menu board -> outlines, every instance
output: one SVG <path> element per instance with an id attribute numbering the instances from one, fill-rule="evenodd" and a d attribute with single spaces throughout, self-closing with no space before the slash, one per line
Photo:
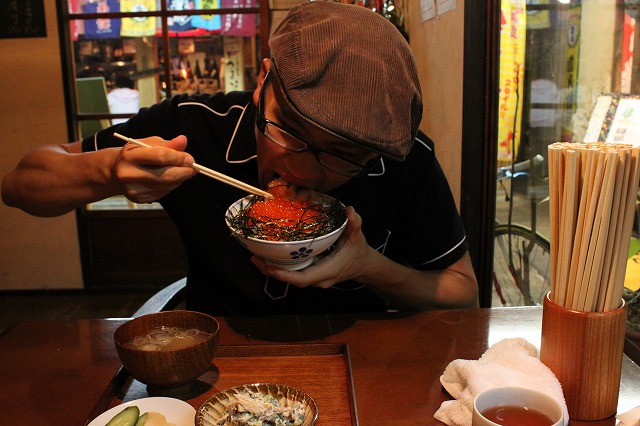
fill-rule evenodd
<path id="1" fill-rule="evenodd" d="M 611 143 L 620 143 L 631 144 L 635 146 L 640 145 L 640 95 L 628 94 L 617 94 L 613 93 L 600 95 L 594 107 L 584 139 L 584 142 L 593 142 L 597 141 Z"/>
<path id="2" fill-rule="evenodd" d="M 0 0 L 0 38 L 24 38 L 47 37 L 44 4 L 44 0 Z"/>

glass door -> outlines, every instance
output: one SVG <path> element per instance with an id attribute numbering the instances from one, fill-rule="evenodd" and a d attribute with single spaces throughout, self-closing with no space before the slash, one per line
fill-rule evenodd
<path id="1" fill-rule="evenodd" d="M 269 56 L 267 42 L 271 20 L 268 2 L 255 0 L 69 0 L 57 2 L 64 71 L 69 140 L 74 141 L 133 116 L 141 107 L 146 107 L 177 94 L 213 94 L 220 91 L 247 90 L 255 88 L 261 58 Z M 174 224 L 158 203 L 142 204 L 132 203 L 123 196 L 114 196 L 77 210 L 78 227 L 85 287 L 93 289 L 136 288 L 158 288 L 185 276 L 187 269 L 186 255 Z M 132 231 L 142 227 L 146 230 L 135 241 L 130 238 Z"/>
<path id="2" fill-rule="evenodd" d="M 493 266 L 490 295 L 484 306 L 506 306 L 539 305 L 548 291 L 551 278 L 550 254 L 549 183 L 548 145 L 557 142 L 632 142 L 637 122 L 615 135 L 610 131 L 616 108 L 622 99 L 634 99 L 628 105 L 630 114 L 634 114 L 633 108 L 640 109 L 635 103 L 640 96 L 640 52 L 637 26 L 638 6 L 636 1 L 568 0 L 503 0 L 500 5 L 499 59 L 497 77 L 498 85 L 496 147 L 495 217 L 493 245 Z M 624 282 L 629 296 L 640 287 L 640 278 Z M 627 273 L 635 272 L 632 264 Z"/>

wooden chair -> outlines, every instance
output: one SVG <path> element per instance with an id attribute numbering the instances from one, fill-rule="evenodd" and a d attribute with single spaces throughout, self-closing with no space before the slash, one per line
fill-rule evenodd
<path id="1" fill-rule="evenodd" d="M 186 277 L 173 283 L 159 291 L 149 298 L 131 317 L 136 317 L 157 312 L 175 309 L 184 299 L 184 295 L 186 291 Z"/>

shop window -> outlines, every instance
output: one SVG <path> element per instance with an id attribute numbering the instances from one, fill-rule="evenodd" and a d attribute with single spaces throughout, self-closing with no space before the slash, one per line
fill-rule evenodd
<path id="1" fill-rule="evenodd" d="M 73 140 L 89 135 L 99 129 L 128 118 L 141 107 L 149 106 L 178 93 L 214 93 L 219 91 L 248 90 L 255 88 L 260 59 L 268 54 L 260 41 L 267 39 L 269 25 L 261 26 L 261 20 L 270 21 L 266 5 L 260 5 L 257 0 L 68 0 L 62 15 L 61 28 L 68 28 L 63 37 L 63 54 L 66 65 L 69 104 L 70 132 Z"/>
<path id="2" fill-rule="evenodd" d="M 602 2 L 595 0 L 502 0 L 500 18 L 498 132 L 496 144 L 498 173 L 498 183 L 495 195 L 496 211 L 493 274 L 490 285 L 483 294 L 483 306 L 540 305 L 551 283 L 550 259 L 549 170 L 547 154 L 548 146 L 555 142 L 621 142 L 637 144 L 636 131 L 639 92 L 638 4 L 633 0 Z M 637 274 L 632 256 L 638 252 L 638 219 L 629 251 L 628 272 Z M 625 113 L 633 119 L 626 120 L 617 127 L 613 124 L 614 112 L 619 102 L 625 102 Z M 639 294 L 640 286 L 636 275 L 628 275 L 624 292 Z"/>

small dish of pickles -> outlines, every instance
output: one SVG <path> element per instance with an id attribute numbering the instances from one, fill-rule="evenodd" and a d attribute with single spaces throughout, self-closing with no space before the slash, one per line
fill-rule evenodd
<path id="1" fill-rule="evenodd" d="M 126 402 L 110 409 L 106 411 L 91 421 L 87 426 L 192 426 L 194 422 L 196 411 L 190 404 L 178 399 L 166 397 L 148 397 Z"/>

